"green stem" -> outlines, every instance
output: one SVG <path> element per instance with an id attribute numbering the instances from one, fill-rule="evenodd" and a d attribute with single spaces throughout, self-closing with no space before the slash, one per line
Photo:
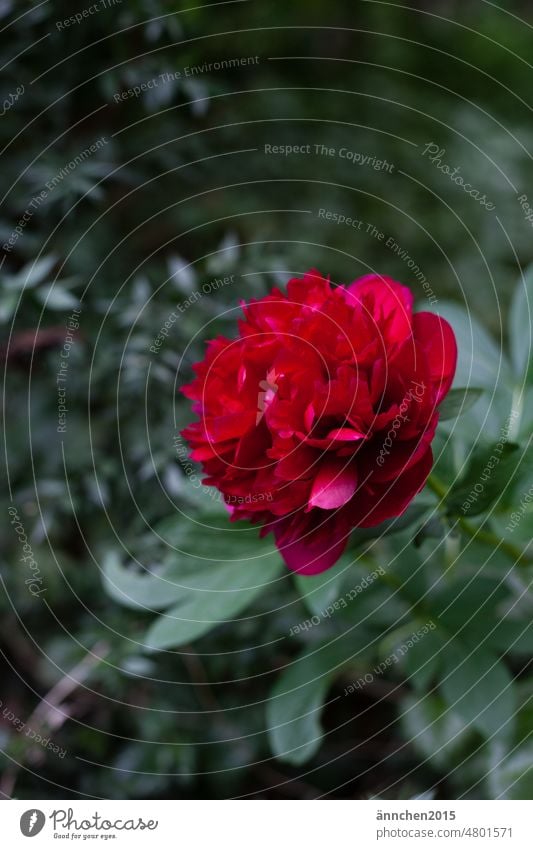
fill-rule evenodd
<path id="1" fill-rule="evenodd" d="M 457 522 L 463 531 L 473 539 L 486 543 L 496 548 L 499 548 L 507 554 L 515 561 L 517 565 L 524 566 L 531 565 L 533 562 L 519 547 L 489 531 L 477 527 L 467 520 L 459 516 Z M 448 487 L 433 474 L 428 479 L 427 483 L 429 487 L 440 499 L 444 500 L 448 492 Z"/>

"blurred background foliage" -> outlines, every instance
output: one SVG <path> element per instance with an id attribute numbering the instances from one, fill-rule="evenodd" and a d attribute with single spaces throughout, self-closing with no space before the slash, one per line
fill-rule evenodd
<path id="1" fill-rule="evenodd" d="M 511 366 L 499 354 L 512 348 L 507 316 L 519 271 L 533 260 L 532 231 L 516 196 L 532 192 L 531 4 L 510 1 L 504 10 L 481 0 L 413 4 L 332 1 L 219 3 L 190 9 L 175 0 L 122 0 L 61 30 L 56 24 L 90 5 L 66 0 L 36 4 L 1 0 L 1 183 L 0 243 L 5 244 L 35 197 L 44 192 L 0 269 L 0 346 L 4 369 L 3 408 L 9 489 L 3 494 L 0 701 L 68 752 L 64 758 L 22 737 L 11 718 L 1 715 L 2 793 L 29 798 L 88 796 L 121 798 L 255 795 L 261 797 L 455 797 L 530 796 L 533 684 L 527 668 L 533 645 L 527 568 L 516 578 L 504 553 L 481 540 L 461 546 L 445 515 L 420 531 L 414 549 L 411 530 L 380 540 L 318 592 L 315 609 L 357 583 L 380 563 L 388 563 L 388 581 L 378 580 L 344 611 L 293 638 L 287 634 L 315 608 L 285 571 L 235 621 L 156 653 L 142 647 L 154 613 L 122 606 L 102 575 L 164 574 L 181 563 L 182 534 L 203 514 L 222 522 L 221 504 L 191 484 L 175 436 L 191 414 L 177 393 L 208 338 L 233 329 L 240 299 L 258 296 L 313 265 L 342 283 L 374 269 L 412 285 L 422 306 L 425 293 L 402 258 L 366 232 L 319 219 L 320 207 L 358 218 L 392 237 L 427 277 L 442 312 L 456 311 L 465 349 L 458 386 L 470 382 L 492 390 L 460 421 L 440 428 L 438 475 L 449 485 L 460 472 L 473 444 L 497 438 L 513 404 Z M 323 717 L 325 741 L 306 757 L 274 759 L 265 726 L 265 703 L 281 671 L 296 655 L 344 632 L 343 675 L 332 680 Z M 454 614 L 417 661 L 415 653 L 364 688 L 343 696 L 347 684 L 373 669 L 399 639 L 448 609 Z M 28 593 L 18 540 L 9 521 L 10 493 L 32 547 L 47 593 L 38 599 Z M 334 156 L 264 154 L 264 144 L 343 147 L 394 165 L 389 172 Z M 484 722 L 475 724 L 459 701 L 482 662 L 490 670 L 480 694 L 504 692 Z M 82 310 L 68 362 L 66 433 L 58 433 L 56 377 L 73 307 Z M 437 687 L 442 670 L 454 666 L 508 610 L 514 611 L 509 634 L 500 633 L 445 686 Z M 429 143 L 496 207 L 488 212 L 422 154 Z M 528 453 L 491 526 L 505 536 L 506 515 L 528 487 Z M 184 68 L 246 56 L 259 62 L 184 76 Z M 211 280 L 234 274 L 236 279 L 187 306 L 186 298 Z M 530 392 L 523 400 L 517 442 L 527 439 L 533 418 Z M 178 302 L 185 307 L 156 351 L 149 351 Z M 531 514 L 528 510 L 512 541 L 531 539 Z M 232 555 L 222 531 L 207 556 Z M 156 77 L 160 85 L 117 101 L 117 96 Z M 106 141 L 70 169 L 69 164 L 103 136 Z M 437 502 L 424 494 L 421 513 Z M 513 675 L 514 701 L 504 696 Z"/>

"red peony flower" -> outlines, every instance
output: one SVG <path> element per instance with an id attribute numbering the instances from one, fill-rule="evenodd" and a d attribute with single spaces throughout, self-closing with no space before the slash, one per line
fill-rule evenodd
<path id="1" fill-rule="evenodd" d="M 201 419 L 182 431 L 192 449 L 192 458 L 203 465 L 206 485 L 217 487 L 223 495 L 233 520 L 246 519 L 263 525 L 262 534 L 272 532 L 288 568 L 310 576 L 331 567 L 341 556 L 352 528 L 373 526 L 400 515 L 424 485 L 433 463 L 431 444 L 438 420 L 438 406 L 450 388 L 456 367 L 457 349 L 454 334 L 447 321 L 430 312 L 413 313 L 412 291 L 389 278 L 376 275 L 365 275 L 348 286 L 334 287 L 315 270 L 288 282 L 286 295 L 276 288 L 266 297 L 243 305 L 244 318 L 239 322 L 239 337 L 234 340 L 220 337 L 210 342 L 205 360 L 195 365 L 196 379 L 182 390 Z"/>

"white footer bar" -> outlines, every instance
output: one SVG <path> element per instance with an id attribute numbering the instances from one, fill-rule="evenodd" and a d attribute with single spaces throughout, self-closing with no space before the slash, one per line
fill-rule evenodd
<path id="1" fill-rule="evenodd" d="M 31 846 L 37 849 L 68 844 L 126 847 L 191 847 L 225 849 L 270 849 L 274 846 L 287 847 L 341 846 L 362 849 L 373 846 L 418 849 L 497 846 L 503 849 L 533 849 L 533 838 L 531 821 L 532 803 L 527 801 L 461 801 L 457 802 L 346 800 L 286 801 L 269 800 L 215 801 L 188 800 L 92 801 L 39 800 L 31 801 L 9 800 L 0 806 L 1 845 L 7 847 Z"/>

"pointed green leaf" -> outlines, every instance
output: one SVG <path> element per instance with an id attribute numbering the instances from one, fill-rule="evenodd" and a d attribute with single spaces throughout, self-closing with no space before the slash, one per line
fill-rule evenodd
<path id="1" fill-rule="evenodd" d="M 454 302 L 440 302 L 438 313 L 449 321 L 456 335 L 458 344 L 458 360 L 455 378 L 454 386 L 473 386 L 493 389 L 496 383 L 504 389 L 512 392 L 511 368 L 499 345 L 493 339 L 473 314 Z"/>
<path id="2" fill-rule="evenodd" d="M 476 402 L 482 394 L 484 390 L 481 388 L 468 387 L 464 388 L 455 388 L 450 391 L 439 407 L 439 419 L 442 421 L 456 418 L 469 410 Z"/>
<path id="3" fill-rule="evenodd" d="M 267 705 L 267 725 L 271 747 L 275 756 L 293 765 L 300 765 L 313 756 L 320 746 L 323 734 L 320 722 L 326 694 L 332 681 L 340 672 L 366 645 L 369 636 L 361 629 L 353 629 L 349 635 L 307 651 L 290 664 L 282 673 L 275 685 Z"/>
<path id="4" fill-rule="evenodd" d="M 404 732 L 414 747 L 425 760 L 426 758 L 438 768 L 449 768 L 450 762 L 457 758 L 464 749 L 472 735 L 472 730 L 458 715 L 449 710 L 444 702 L 437 696 L 428 694 L 419 696 L 409 695 L 402 702 L 402 713 L 400 719 Z"/>
<path id="5" fill-rule="evenodd" d="M 533 797 L 533 744 L 529 741 L 512 752 L 508 755 L 500 744 L 493 746 L 490 768 L 488 775 L 491 792 L 491 798 L 498 799 L 525 800 L 530 801 Z"/>
<path id="6" fill-rule="evenodd" d="M 110 552 L 105 558 L 102 565 L 103 573 L 104 587 L 111 598 L 123 605 L 132 609 L 157 610 L 170 606 L 184 591 L 183 586 L 175 583 L 171 576 L 167 577 L 164 572 L 157 574 L 150 572 L 141 572 L 126 568 L 121 563 L 117 552 Z"/>
<path id="7" fill-rule="evenodd" d="M 192 573 L 189 569 L 178 601 L 172 608 L 159 616 L 148 630 L 145 639 L 146 649 L 157 650 L 172 648 L 200 637 L 219 624 L 237 616 L 282 573 L 283 567 L 277 550 L 271 550 L 252 559 L 226 563 L 210 563 Z"/>
<path id="8" fill-rule="evenodd" d="M 466 648 L 461 652 L 456 644 L 448 647 L 443 666 L 443 678 L 440 685 L 441 692 L 450 709 L 486 737 L 496 737 L 508 740 L 512 735 L 514 724 L 515 704 L 513 688 L 513 680 L 506 667 L 492 652 L 482 649 L 471 652 Z"/>
<path id="9" fill-rule="evenodd" d="M 512 476 L 516 471 L 520 450 L 518 445 L 509 442 L 505 443 L 501 441 L 489 446 L 480 445 L 473 452 L 464 474 L 450 489 L 445 500 L 446 507 L 449 513 L 458 515 L 477 516 L 484 512 L 498 500 Z"/>
<path id="10" fill-rule="evenodd" d="M 317 575 L 309 576 L 296 574 L 294 578 L 297 589 L 303 602 L 312 615 L 321 615 L 327 606 L 338 599 L 341 591 L 341 585 L 353 561 L 351 556 L 343 556 L 333 567 Z"/>
<path id="11" fill-rule="evenodd" d="M 16 276 L 10 279 L 10 286 L 17 289 L 28 288 L 32 288 L 45 280 L 56 263 L 58 259 L 54 256 L 50 255 L 29 263 L 24 266 Z"/>
<path id="12" fill-rule="evenodd" d="M 529 266 L 516 286 L 511 305 L 509 317 L 509 339 L 512 364 L 519 384 L 526 376 L 530 382 L 532 372 L 531 363 L 533 359 L 532 355 L 533 341 L 532 337 L 533 315 L 533 266 Z"/>

